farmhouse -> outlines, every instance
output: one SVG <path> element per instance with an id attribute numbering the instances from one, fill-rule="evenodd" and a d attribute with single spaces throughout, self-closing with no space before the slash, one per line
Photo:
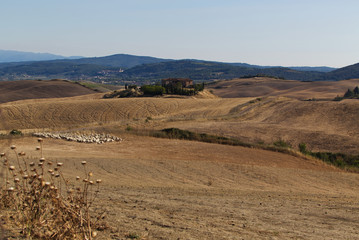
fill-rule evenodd
<path id="1" fill-rule="evenodd" d="M 170 78 L 166 79 L 163 79 L 162 82 L 162 86 L 164 87 L 168 86 L 172 86 L 174 87 L 179 85 L 180 83 L 183 88 L 187 88 L 191 86 L 193 86 L 193 80 L 186 78 Z"/>

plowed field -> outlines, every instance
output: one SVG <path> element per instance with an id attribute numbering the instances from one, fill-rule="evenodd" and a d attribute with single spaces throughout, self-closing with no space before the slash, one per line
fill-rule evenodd
<path id="1" fill-rule="evenodd" d="M 159 139 L 121 135 L 125 140 L 120 143 L 110 143 L 102 145 L 85 144 L 46 139 L 44 143 L 44 153 L 47 159 L 63 162 L 66 177 L 75 182 L 75 176 L 83 174 L 81 161 L 85 160 L 96 178 L 102 178 L 103 183 L 99 198 L 94 208 L 106 212 L 106 220 L 110 226 L 108 230 L 99 233 L 98 239 L 124 239 L 130 233 L 145 239 L 356 239 L 359 233 L 357 226 L 359 219 L 357 215 L 359 175 L 340 171 L 317 161 L 298 158 L 284 154 L 254 149 L 186 141 Z M 30 158 L 38 156 L 33 150 L 37 143 L 36 138 L 22 138 L 18 139 L 0 141 L 0 147 L 10 155 L 9 144 L 16 144 L 19 151 L 24 150 Z"/>

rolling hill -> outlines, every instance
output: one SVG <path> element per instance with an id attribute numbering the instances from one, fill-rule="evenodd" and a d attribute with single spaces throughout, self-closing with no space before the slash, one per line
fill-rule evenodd
<path id="1" fill-rule="evenodd" d="M 40 129 L 47 128 L 51 129 L 82 128 L 90 128 L 94 126 L 104 126 L 108 125 L 123 126 L 129 125 L 136 128 L 145 128 L 149 127 L 159 129 L 174 127 L 213 134 L 237 138 L 246 142 L 262 142 L 271 143 L 277 140 L 282 139 L 289 142 L 295 147 L 301 142 L 307 143 L 310 149 L 337 152 L 343 151 L 353 153 L 358 153 L 357 147 L 359 139 L 355 133 L 359 131 L 356 122 L 359 112 L 357 100 L 347 100 L 339 102 L 329 101 L 303 101 L 280 97 L 265 97 L 258 100 L 254 98 L 183 99 L 179 98 L 138 98 L 116 99 L 101 99 L 101 94 L 91 94 L 78 97 L 40 100 L 27 100 L 1 104 L 0 109 L 3 120 L 0 124 L 0 129 Z M 147 118 L 153 119 L 148 123 Z"/>
<path id="2" fill-rule="evenodd" d="M 124 141 L 101 144 L 90 144 L 45 138 L 41 146 L 41 153 L 34 148 L 39 144 L 36 137 L 1 135 L 0 148 L 10 163 L 17 167 L 18 153 L 23 151 L 27 154 L 22 160 L 38 161 L 40 154 L 45 156 L 48 168 L 53 168 L 54 163 L 62 163 L 61 176 L 67 180 L 67 184 L 75 187 L 83 185 L 82 181 L 75 181 L 77 175 L 82 178 L 102 179 L 101 187 L 89 190 L 101 189 L 92 206 L 93 211 L 101 215 L 100 222 L 105 221 L 104 230 L 99 230 L 96 239 L 124 239 L 128 236 L 146 239 L 235 239 L 239 237 L 247 239 L 355 239 L 357 235 L 357 215 L 359 175 L 339 169 L 315 159 L 301 155 L 295 156 L 261 149 L 173 139 L 162 139 L 136 134 L 136 128 L 140 134 L 146 130 L 176 127 L 193 131 L 231 137 L 248 142 L 267 144 L 283 139 L 297 149 L 298 143 L 306 143 L 310 150 L 340 152 L 358 154 L 359 110 L 358 100 L 330 101 L 298 101 L 302 94 L 325 97 L 359 80 L 342 81 L 327 83 L 313 83 L 261 78 L 217 82 L 218 91 L 246 88 L 251 94 L 260 94 L 260 97 L 200 99 L 192 98 L 146 98 L 102 99 L 102 93 L 80 95 L 79 85 L 63 81 L 33 81 L 9 82 L 2 89 L 1 95 L 18 96 L 36 98 L 44 93 L 61 94 L 72 92 L 73 97 L 29 99 L 0 103 L 0 127 L 2 135 L 15 128 L 29 134 L 36 131 L 103 133 L 119 136 Z M 12 226 L 4 211 L 0 211 L 0 236 L 16 238 L 20 232 L 18 226 Z M 4 168 L 0 168 L 0 179 L 5 180 Z M 16 146 L 16 151 L 10 148 L 11 144 Z M 87 161 L 85 169 L 81 161 Z"/>
<path id="3" fill-rule="evenodd" d="M 76 80 L 80 79 L 85 80 L 118 82 L 122 83 L 131 81 L 135 83 L 140 84 L 157 81 L 164 78 L 171 77 L 189 77 L 199 81 L 207 81 L 215 79 L 229 79 L 247 76 L 262 75 L 279 77 L 280 78 L 302 80 L 322 80 L 326 79 L 326 73 L 330 68 L 321 67 L 317 68 L 312 68 L 304 67 L 300 68 L 296 67 L 291 68 L 260 66 L 241 63 L 223 63 L 189 59 L 185 60 L 175 60 L 123 54 L 118 54 L 110 56 L 93 58 L 67 59 L 48 61 L 4 63 L 0 63 L 0 80 L 63 78 Z"/>
<path id="4" fill-rule="evenodd" d="M 87 161 L 87 170 L 92 172 L 94 179 L 101 178 L 102 182 L 99 193 L 92 206 L 95 212 L 104 216 L 105 230 L 98 231 L 97 239 L 126 239 L 129 234 L 146 239 L 236 239 L 240 236 L 246 239 L 339 239 L 343 238 L 353 239 L 357 237 L 357 207 L 359 175 L 341 171 L 318 161 L 295 157 L 276 152 L 271 152 L 255 149 L 197 142 L 139 137 L 122 132 L 118 135 L 126 140 L 120 143 L 86 144 L 54 139 L 45 139 L 43 151 L 46 160 L 63 163 L 61 170 L 62 176 L 77 187 L 83 184 L 75 181 L 75 176 L 84 177 L 84 169 L 80 162 Z M 24 137 L 11 139 L 0 139 L 0 147 L 13 162 L 14 155 L 8 144 L 14 144 L 18 149 L 35 158 L 39 153 L 34 151 L 37 141 L 35 137 Z M 2 216 L 1 227 L 9 227 L 11 221 L 4 221 Z M 0 217 L 5 212 L 1 210 Z M 13 237 L 18 235 L 8 233 Z"/>
<path id="5" fill-rule="evenodd" d="M 291 80 L 285 80 L 261 77 L 257 77 L 253 78 L 247 78 L 218 81 L 207 84 L 206 89 L 211 90 L 216 95 L 225 98 L 256 97 L 273 96 L 280 96 L 304 100 L 313 99 L 333 99 L 337 96 L 343 96 L 347 89 L 352 89 L 356 86 L 359 86 L 359 79 L 346 80 L 340 81 L 323 81 L 307 82 Z"/>
<path id="6" fill-rule="evenodd" d="M 90 94 L 94 93 L 94 91 L 80 85 L 66 81 L 60 80 L 39 81 L 35 80 L 24 80 L 22 81 L 0 81 L 0 103 L 10 102 L 19 100 L 30 99 L 53 98 L 59 98 L 76 96 Z"/>
<path id="7" fill-rule="evenodd" d="M 196 81 L 209 81 L 223 79 L 229 79 L 252 76 L 271 76 L 284 79 L 306 81 L 325 81 L 323 80 L 335 81 L 348 79 L 359 78 L 359 64 L 355 64 L 350 66 L 339 69 L 324 67 L 278 67 L 260 66 L 243 63 L 227 63 L 189 59 L 179 60 L 166 59 L 142 56 L 136 56 L 125 54 L 110 55 L 112 56 L 90 58 L 70 59 L 64 59 L 48 61 L 39 61 L 0 63 L 0 80 L 42 79 L 61 78 L 76 80 L 88 80 L 98 82 L 105 81 L 119 84 L 132 83 L 141 85 L 142 84 L 156 82 L 164 78 L 175 77 L 191 78 Z"/>
<path id="8" fill-rule="evenodd" d="M 69 59 L 82 58 L 80 57 L 64 57 L 64 56 L 47 53 L 41 53 L 25 52 L 21 51 L 5 50 L 0 50 L 0 63 L 9 62 L 15 62 L 36 61 L 43 61 L 59 59 Z"/>

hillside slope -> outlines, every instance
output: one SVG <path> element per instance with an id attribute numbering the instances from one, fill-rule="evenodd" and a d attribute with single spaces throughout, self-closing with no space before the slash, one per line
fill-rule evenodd
<path id="1" fill-rule="evenodd" d="M 315 98 L 320 99 L 332 99 L 339 95 L 339 96 L 343 96 L 347 89 L 352 89 L 356 86 L 359 86 L 359 79 L 355 79 L 342 81 L 329 81 L 305 82 L 290 80 L 285 80 L 261 77 L 257 77 L 255 78 L 233 79 L 232 80 L 218 81 L 208 85 L 206 89 L 213 91 L 215 95 L 226 98 L 249 97 L 281 96 L 299 99 L 311 99 Z"/>
<path id="2" fill-rule="evenodd" d="M 2 103 L 20 100 L 29 99 L 55 98 L 69 97 L 94 93 L 94 91 L 77 84 L 66 81 L 60 80 L 39 81 L 37 80 L 24 80 L 22 81 L 0 81 L 0 103 Z"/>
<path id="3" fill-rule="evenodd" d="M 100 177 L 102 181 L 98 197 L 94 204 L 94 209 L 101 213 L 105 212 L 105 220 L 110 228 L 104 231 L 99 231 L 97 239 L 124 239 L 129 233 L 147 239 L 235 239 L 239 237 L 248 239 L 357 239 L 357 208 L 359 175 L 340 171 L 315 160 L 307 160 L 275 152 L 271 152 L 255 149 L 196 142 L 121 135 L 125 140 L 120 143 L 109 143 L 101 145 L 77 143 L 52 139 L 45 139 L 43 153 L 47 160 L 62 162 L 61 172 L 71 183 L 80 184 L 75 182 L 75 176 L 84 177 L 82 161 L 87 161 L 87 169 L 93 173 L 94 179 Z M 38 143 L 36 138 L 20 138 L 16 139 L 0 139 L 0 147 L 10 158 L 12 153 L 8 144 L 15 144 L 19 150 L 37 156 L 33 150 Z"/>
<path id="4" fill-rule="evenodd" d="M 9 50 L 0 50 L 0 63 L 9 62 L 14 62 L 35 61 L 43 61 L 59 59 L 66 59 L 81 58 L 79 57 L 66 57 L 58 55 L 47 53 L 38 53 L 28 52 Z"/>
<path id="5" fill-rule="evenodd" d="M 339 152 L 358 153 L 359 137 L 358 138 L 359 127 L 357 123 L 359 116 L 359 106 L 356 100 L 347 100 L 339 102 L 327 101 L 302 101 L 285 98 L 278 98 L 272 97 L 264 98 L 259 101 L 251 98 L 209 99 L 142 98 L 116 99 L 96 99 L 102 96 L 96 94 L 79 97 L 48 100 L 28 100 L 1 104 L 0 109 L 3 120 L 0 124 L 0 129 L 36 129 L 49 128 L 53 129 L 104 126 L 111 125 L 125 129 L 127 125 L 137 128 L 152 128 L 161 129 L 167 127 L 175 127 L 214 134 L 235 137 L 247 142 L 263 142 L 270 143 L 282 139 L 289 142 L 296 148 L 300 142 L 307 143 L 310 149 L 315 150 Z"/>

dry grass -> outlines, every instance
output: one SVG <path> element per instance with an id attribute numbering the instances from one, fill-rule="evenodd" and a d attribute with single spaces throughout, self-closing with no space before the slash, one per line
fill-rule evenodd
<path id="1" fill-rule="evenodd" d="M 72 83 L 67 81 L 61 80 L 24 80 L 20 81 L 1 81 L 0 84 L 1 93 L 0 98 L 0 103 L 2 103 L 20 100 L 29 99 L 54 98 L 69 97 L 82 95 L 94 93 L 94 91 L 77 84 Z"/>
<path id="2" fill-rule="evenodd" d="M 10 147 L 13 153 L 10 157 L 5 153 L 1 153 L 2 165 L 2 181 L 0 197 L 0 208 L 4 209 L 11 212 L 13 224 L 21 226 L 21 234 L 28 239 L 91 239 L 97 235 L 97 232 L 92 230 L 93 226 L 93 221 L 90 214 L 90 209 L 92 205 L 96 200 L 100 188 L 101 180 L 94 180 L 92 172 L 88 171 L 86 165 L 86 161 L 82 161 L 83 169 L 83 177 L 77 176 L 76 179 L 78 183 L 74 184 L 65 178 L 62 172 L 63 162 L 54 162 L 44 158 L 43 154 L 42 145 L 43 140 L 39 137 L 38 141 L 40 145 L 35 149 L 39 152 L 39 157 L 37 161 L 32 161 L 25 158 L 26 154 L 24 151 L 18 152 L 15 144 Z"/>
<path id="3" fill-rule="evenodd" d="M 93 205 L 94 209 L 104 207 L 107 213 L 106 220 L 110 225 L 110 229 L 98 233 L 97 239 L 122 239 L 131 234 L 144 239 L 233 239 L 241 238 L 248 239 L 355 239 L 358 233 L 357 226 L 358 217 L 356 213 L 358 194 L 359 175 L 345 172 L 318 161 L 300 158 L 280 153 L 255 149 L 189 141 L 161 139 L 123 134 L 119 135 L 125 140 L 120 143 L 110 143 L 102 145 L 77 143 L 54 139 L 45 139 L 44 155 L 63 163 L 62 171 L 65 176 L 75 176 L 83 174 L 82 161 L 87 161 L 87 166 L 100 175 L 105 184 L 101 187 L 100 199 Z M 15 138 L 10 142 L 6 139 L 0 140 L 0 146 L 17 145 L 30 155 L 37 138 L 29 137 Z"/>
<path id="4" fill-rule="evenodd" d="M 228 98 L 255 97 L 279 96 L 300 99 L 332 99 L 339 95 L 342 96 L 348 89 L 352 89 L 359 84 L 359 79 L 346 80 L 340 81 L 327 81 L 305 82 L 290 80 L 284 80 L 261 77 L 255 77 L 257 78 L 239 79 L 220 81 L 213 84 L 209 85 L 207 89 L 212 91 L 217 95 L 221 97 Z"/>
<path id="5" fill-rule="evenodd" d="M 356 239 L 359 233 L 357 227 L 358 217 L 356 213 L 358 196 L 359 175 L 342 171 L 315 159 L 308 159 L 257 149 L 189 141 L 161 139 L 127 134 L 125 128 L 158 129 L 174 127 L 240 139 L 244 142 L 263 142 L 272 143 L 281 139 L 296 147 L 299 142 L 305 142 L 309 149 L 315 151 L 356 151 L 359 143 L 357 122 L 359 111 L 357 101 L 347 100 L 340 102 L 319 101 L 309 102 L 279 97 L 220 99 L 143 98 L 139 99 L 100 99 L 102 95 L 96 94 L 71 98 L 19 101 L 0 105 L 2 120 L 0 124 L 1 129 L 19 129 L 26 133 L 35 128 L 73 129 L 83 131 L 97 130 L 120 136 L 124 142 L 96 145 L 70 142 L 48 138 L 43 154 L 52 158 L 54 163 L 64 163 L 60 170 L 65 179 L 80 176 L 82 180 L 67 185 L 75 190 L 78 185 L 82 192 L 88 172 L 81 163 L 86 160 L 86 165 L 100 174 L 106 185 L 102 186 L 99 201 L 93 203 L 94 210 L 105 206 L 107 220 L 111 223 L 111 230 L 99 233 L 97 239 L 122 239 L 128 236 L 146 239 L 340 239 Z M 13 144 L 20 145 L 30 158 L 36 138 L 26 137 L 0 138 L 0 146 L 4 149 Z M 44 175 L 51 189 L 51 174 L 47 172 L 52 166 L 45 165 Z M 67 202 L 66 183 L 61 179 L 63 195 Z M 10 163 L 19 170 L 17 159 L 14 154 Z M 37 178 L 36 182 L 45 194 L 47 188 Z M 11 187 L 16 187 L 13 176 L 9 173 Z M 41 166 L 36 165 L 37 171 L 41 173 Z M 25 166 L 17 152 L 21 166 Z M 15 153 L 9 150 L 8 156 Z"/>
<path id="6" fill-rule="evenodd" d="M 358 154 L 357 148 L 359 141 L 357 133 L 359 129 L 356 120 L 359 116 L 359 106 L 356 100 L 347 100 L 339 102 L 327 101 L 301 101 L 292 99 L 271 97 L 258 99 L 254 98 L 216 99 L 143 98 L 121 99 L 98 99 L 102 96 L 96 95 L 84 96 L 51 100 L 29 100 L 12 103 L 0 104 L 1 115 L 3 120 L 0 124 L 0 129 L 8 129 L 5 133 L 13 129 L 19 129 L 24 132 L 33 131 L 43 131 L 43 128 L 57 130 L 80 129 L 105 126 L 112 126 L 123 129 L 128 125 L 135 128 L 160 129 L 173 127 L 223 136 L 239 138 L 241 141 L 255 143 L 260 142 L 271 143 L 281 138 L 296 146 L 302 142 L 307 144 L 309 149 L 313 151 L 343 152 L 351 154 Z"/>

